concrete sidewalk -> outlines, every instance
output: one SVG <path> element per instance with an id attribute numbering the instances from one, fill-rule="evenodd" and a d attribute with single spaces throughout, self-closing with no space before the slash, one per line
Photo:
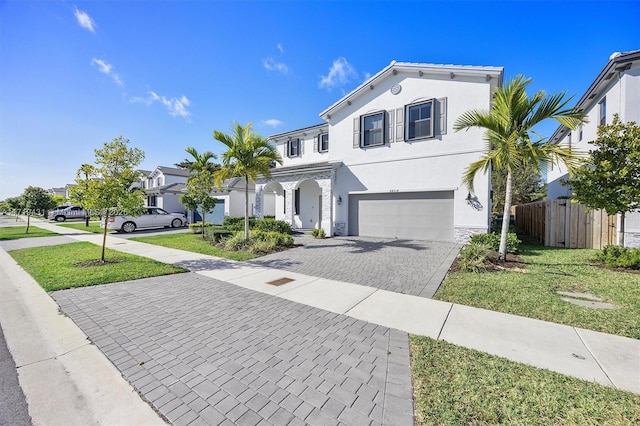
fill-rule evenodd
<path id="1" fill-rule="evenodd" d="M 185 267 L 197 273 L 246 288 L 391 328 L 433 338 L 496 355 L 512 360 L 640 394 L 640 340 L 633 339 L 512 315 L 387 291 L 376 288 L 319 278 L 276 269 L 247 266 L 239 262 L 112 237 L 108 237 L 107 246 L 113 249 Z M 78 240 L 101 244 L 101 236 L 77 231 L 38 221 L 37 226 L 59 232 Z M 267 283 L 284 278 L 290 279 L 290 283 L 276 286 Z"/>

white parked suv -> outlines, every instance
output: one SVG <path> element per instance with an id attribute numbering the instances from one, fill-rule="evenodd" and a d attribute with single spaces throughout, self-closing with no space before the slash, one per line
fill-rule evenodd
<path id="1" fill-rule="evenodd" d="M 117 215 L 108 219 L 107 228 L 118 231 L 129 233 L 141 228 L 178 227 L 182 227 L 186 222 L 186 218 L 184 214 L 180 213 L 169 213 L 161 208 L 153 207 L 147 207 L 143 215 L 135 217 Z M 101 227 L 104 227 L 104 221 L 101 221 Z"/>

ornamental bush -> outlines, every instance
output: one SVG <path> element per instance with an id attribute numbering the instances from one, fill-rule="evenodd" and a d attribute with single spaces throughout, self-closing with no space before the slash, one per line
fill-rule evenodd
<path id="1" fill-rule="evenodd" d="M 483 244 L 488 246 L 491 250 L 495 251 L 499 251 L 500 241 L 501 234 L 493 232 L 488 234 L 476 234 L 471 237 L 471 242 Z M 510 231 L 507 235 L 507 246 L 506 251 L 509 253 L 518 253 L 520 245 L 522 241 L 518 238 L 516 234 Z"/>
<path id="2" fill-rule="evenodd" d="M 605 247 L 602 251 L 598 253 L 598 259 L 604 262 L 609 266 L 617 268 L 640 269 L 640 249 L 637 248 L 631 249 L 624 247 L 610 245 Z"/>

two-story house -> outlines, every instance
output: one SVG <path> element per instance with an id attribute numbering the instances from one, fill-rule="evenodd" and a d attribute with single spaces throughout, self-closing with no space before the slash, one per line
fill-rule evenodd
<path id="1" fill-rule="evenodd" d="M 256 185 L 256 216 L 264 214 L 264 194 L 273 194 L 276 219 L 286 220 L 298 229 L 321 228 L 329 235 L 355 235 L 371 237 L 466 242 L 472 234 L 488 232 L 490 218 L 490 176 L 478 174 L 474 183 L 474 194 L 461 184 L 464 169 L 486 151 L 482 129 L 454 132 L 452 128 L 456 118 L 469 109 L 489 109 L 493 91 L 503 83 L 503 67 L 465 66 L 394 62 L 319 114 L 324 123 L 271 136 L 284 160 L 282 165 L 273 168 L 270 179 L 260 179 Z"/>
<path id="2" fill-rule="evenodd" d="M 588 122 L 573 131 L 561 125 L 554 133 L 550 139 L 552 143 L 560 143 L 585 153 L 595 147 L 587 142 L 597 139 L 597 130 L 598 126 L 612 123 L 614 114 L 618 114 L 621 121 L 640 123 L 640 50 L 612 54 L 607 63 L 574 107 L 587 113 Z M 569 197 L 571 193 L 570 187 L 563 185 L 561 181 L 569 178 L 566 168 L 562 166 L 556 166 L 547 171 L 548 193 L 548 199 L 555 199 L 561 197 Z M 634 212 L 626 215 L 624 240 L 627 247 L 640 247 L 640 213 Z M 622 229 L 619 222 L 617 230 Z"/>

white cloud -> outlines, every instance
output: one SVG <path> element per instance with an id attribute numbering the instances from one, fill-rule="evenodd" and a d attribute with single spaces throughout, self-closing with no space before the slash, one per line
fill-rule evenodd
<path id="1" fill-rule="evenodd" d="M 79 10 L 78 8 L 74 6 L 75 8 L 74 15 L 76 19 L 79 26 L 95 34 L 95 29 L 96 25 L 94 21 L 87 12 Z"/>
<path id="2" fill-rule="evenodd" d="M 279 72 L 283 74 L 288 74 L 289 70 L 288 66 L 285 64 L 280 62 L 276 62 L 273 58 L 270 57 L 263 60 L 263 64 L 265 68 L 266 69 L 270 71 L 275 71 Z"/>
<path id="3" fill-rule="evenodd" d="M 354 68 L 343 56 L 333 61 L 333 63 L 329 70 L 328 74 L 320 76 L 319 87 L 330 90 L 335 87 L 344 85 L 358 76 Z"/>
<path id="4" fill-rule="evenodd" d="M 97 66 L 99 71 L 102 73 L 112 77 L 112 78 L 116 84 L 122 87 L 124 84 L 122 80 L 118 74 L 113 70 L 113 66 L 101 59 L 92 58 L 91 64 Z"/>
<path id="5" fill-rule="evenodd" d="M 280 126 L 285 123 L 277 119 L 269 119 L 263 121 L 264 124 L 275 128 L 276 127 Z"/>
<path id="6" fill-rule="evenodd" d="M 371 76 L 371 73 L 369 72 L 365 72 L 364 75 L 364 81 L 368 80 Z"/>
<path id="7" fill-rule="evenodd" d="M 156 102 L 158 102 L 165 106 L 170 115 L 175 117 L 176 116 L 184 118 L 188 120 L 191 114 L 187 109 L 190 105 L 189 99 L 184 95 L 179 98 L 169 98 L 159 95 L 153 91 L 149 91 L 149 96 L 146 98 L 134 97 L 129 100 L 134 103 L 142 103 L 148 106 Z"/>
<path id="8" fill-rule="evenodd" d="M 284 53 L 284 49 L 282 45 L 282 43 L 278 43 L 277 46 L 277 47 L 280 52 L 280 54 L 283 54 Z"/>

